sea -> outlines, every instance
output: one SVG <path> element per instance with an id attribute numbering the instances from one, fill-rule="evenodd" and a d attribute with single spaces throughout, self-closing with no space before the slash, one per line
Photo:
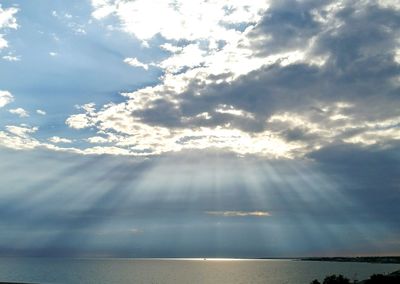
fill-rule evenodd
<path id="1" fill-rule="evenodd" d="M 99 284 L 108 283 L 172 283 L 176 284 L 183 283 L 216 283 L 220 284 L 227 283 L 300 284 L 309 284 L 313 279 L 323 280 L 326 275 L 341 274 L 351 279 L 363 280 L 376 273 L 389 273 L 400 269 L 400 264 L 350 263 L 290 260 L 264 259 L 124 259 L 105 258 L 101 259 L 33 258 L 9 258 L 0 258 L 0 282 L 47 283 L 94 283 Z"/>

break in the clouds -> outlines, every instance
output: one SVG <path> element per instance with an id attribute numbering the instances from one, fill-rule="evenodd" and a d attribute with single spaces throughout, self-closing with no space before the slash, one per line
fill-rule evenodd
<path id="1" fill-rule="evenodd" d="M 400 125 L 400 3 L 394 0 L 360 1 L 257 0 L 253 1 L 148 1 L 104 0 L 55 2 L 42 0 L 40 5 L 29 1 L 3 1 L 0 10 L 0 144 L 5 149 L 3 155 L 15 156 L 17 165 L 23 164 L 21 150 L 29 150 L 33 162 L 42 154 L 55 167 L 47 180 L 38 173 L 36 186 L 46 185 L 62 191 L 71 184 L 88 188 L 78 209 L 72 205 L 53 218 L 42 217 L 56 209 L 50 208 L 35 220 L 55 251 L 65 238 L 62 234 L 85 236 L 94 250 L 109 243 L 108 235 L 95 232 L 120 231 L 121 244 L 128 244 L 129 228 L 139 230 L 137 246 L 151 247 L 149 232 L 167 234 L 166 247 L 173 244 L 178 229 L 188 233 L 200 252 L 206 246 L 195 236 L 224 235 L 231 241 L 226 255 L 233 255 L 235 243 L 243 240 L 249 254 L 255 251 L 253 244 L 260 241 L 256 232 L 274 232 L 269 241 L 280 240 L 278 249 L 266 244 L 262 252 L 279 255 L 327 253 L 336 246 L 350 253 L 368 250 L 372 253 L 400 251 L 400 247 L 388 243 L 398 235 L 397 201 Z M 319 239 L 301 231 L 301 225 L 325 240 L 292 247 L 293 239 Z M 120 223 L 110 224 L 105 216 L 122 202 L 126 206 L 115 212 Z M 44 193 L 31 202 L 33 207 L 57 197 Z M 181 174 L 170 174 L 167 162 L 180 165 Z M 21 190 L 27 185 L 8 179 L 7 186 Z M 199 161 L 202 155 L 214 161 L 211 169 Z M 82 230 L 82 220 L 93 220 L 93 227 Z M 181 254 L 190 255 L 190 238 L 182 241 L 189 248 Z M 236 172 L 237 176 L 221 173 L 221 168 Z M 64 168 L 63 157 L 68 157 L 71 168 Z M 89 168 L 88 178 L 73 166 L 79 169 Z M 250 230 L 254 237 L 240 235 L 243 230 Z M 346 239 L 343 234 L 352 228 L 354 232 Z M 97 169 L 103 161 L 109 163 L 103 170 Z M 129 212 L 130 201 L 139 207 Z M 100 235 L 99 244 L 88 240 Z M 15 209 L 11 206 L 6 210 L 11 216 Z M 74 199 L 73 193 L 59 198 Z M 159 247 L 159 255 L 171 255 L 164 251 Z M 68 176 L 66 181 L 57 180 L 58 176 Z M 134 223 L 127 220 L 132 216 L 138 216 Z M 114 203 L 107 199 L 117 194 Z M 193 182 L 185 174 L 197 177 Z M 383 246 L 374 246 L 380 238 Z M 120 186 L 126 191 L 115 193 Z M 232 170 L 230 162 L 239 167 Z M 169 185 L 165 193 L 162 185 Z"/>

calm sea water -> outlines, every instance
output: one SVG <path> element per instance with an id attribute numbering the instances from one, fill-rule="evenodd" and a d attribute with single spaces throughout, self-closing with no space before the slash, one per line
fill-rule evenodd
<path id="1" fill-rule="evenodd" d="M 364 279 L 375 273 L 388 273 L 400 269 L 400 265 L 387 264 L 321 262 L 294 261 L 288 260 L 207 260 L 181 259 L 177 260 L 165 259 L 64 259 L 38 258 L 0 258 L 0 281 L 43 283 L 94 283 L 98 284 L 107 283 L 190 283 L 233 283 L 302 284 L 307 284 L 315 278 L 322 279 L 328 274 L 342 274 L 350 278 Z"/>

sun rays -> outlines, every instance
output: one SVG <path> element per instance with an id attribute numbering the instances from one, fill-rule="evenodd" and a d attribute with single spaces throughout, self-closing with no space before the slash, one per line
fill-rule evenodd
<path id="1" fill-rule="evenodd" d="M 340 182 L 315 169 L 315 162 L 309 161 L 273 160 L 269 161 L 212 152 L 187 155 L 174 154 L 151 160 L 134 161 L 128 158 L 123 160 L 105 156 L 87 157 L 71 156 L 63 161 L 48 156 L 43 152 L 39 161 L 36 156 L 30 156 L 32 163 L 24 169 L 18 169 L 19 173 L 25 175 L 30 185 L 30 198 L 22 198 L 28 192 L 20 187 L 1 195 L 1 199 L 9 204 L 2 207 L 2 211 L 9 221 L 19 225 L 10 231 L 11 236 L 20 230 L 30 228 L 29 235 L 18 237 L 13 244 L 16 248 L 35 247 L 34 251 L 51 251 L 74 254 L 85 252 L 113 251 L 118 254 L 145 256 L 145 252 L 166 244 L 172 249 L 163 251 L 167 254 L 180 245 L 182 255 L 193 256 L 190 252 L 205 249 L 205 241 L 212 244 L 208 251 L 213 256 L 233 256 L 246 252 L 250 255 L 295 255 L 315 254 L 335 248 L 347 249 L 357 241 L 360 247 L 379 247 L 377 236 L 391 230 L 380 225 L 378 235 L 372 234 L 362 213 L 365 209 L 364 204 L 340 189 Z M 51 178 L 41 173 L 47 167 L 52 173 Z M 0 246 L 11 245 L 3 237 Z M 352 231 L 343 236 L 343 230 Z M 234 249 L 240 243 L 241 249 Z"/>

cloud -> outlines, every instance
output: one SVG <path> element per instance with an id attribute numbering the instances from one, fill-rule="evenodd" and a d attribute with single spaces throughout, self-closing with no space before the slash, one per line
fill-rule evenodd
<path id="1" fill-rule="evenodd" d="M 20 125 L 5 125 L 5 131 L 0 131 L 0 145 L 7 148 L 19 150 L 34 149 L 39 147 L 43 144 L 36 139 L 30 136 L 37 132 L 39 128 L 26 125 L 25 123 Z"/>
<path id="2" fill-rule="evenodd" d="M 70 116 L 66 122 L 70 127 L 78 129 L 93 127 L 104 137 L 100 140 L 121 147 L 131 154 L 155 154 L 192 149 L 214 148 L 228 150 L 240 154 L 250 154 L 281 157 L 298 157 L 334 143 L 391 145 L 399 137 L 397 116 L 399 101 L 393 95 L 398 88 L 397 75 L 400 69 L 395 57 L 397 53 L 396 33 L 399 29 L 398 11 L 366 2 L 354 3 L 347 2 L 337 5 L 330 1 L 314 3 L 307 1 L 297 2 L 294 10 L 290 1 L 271 1 L 269 7 L 260 1 L 246 18 L 240 18 L 246 27 L 242 30 L 220 24 L 233 15 L 223 12 L 218 23 L 212 22 L 224 32 L 206 37 L 206 45 L 200 40 L 202 31 L 193 35 L 190 31 L 175 33 L 174 26 L 157 29 L 166 39 L 182 39 L 196 41 L 190 43 L 177 45 L 167 42 L 160 44 L 161 48 L 171 53 L 169 57 L 155 64 L 166 72 L 160 83 L 153 87 L 146 87 L 130 93 L 122 93 L 125 101 L 118 104 L 108 104 L 97 110 L 92 109 Z M 110 8 L 111 13 L 119 19 L 124 30 L 143 40 L 149 40 L 156 35 L 153 31 L 137 31 L 138 26 L 132 25 L 130 20 L 147 22 L 146 6 L 141 6 L 136 2 L 99 1 L 93 4 L 96 9 Z M 185 8 L 185 3 L 176 8 L 160 6 L 173 13 Z M 241 11 L 241 2 L 237 2 L 232 10 Z M 143 12 L 142 18 L 132 17 L 139 11 Z M 224 42 L 214 45 L 212 40 Z M 184 12 L 180 18 L 186 19 Z"/>
<path id="3" fill-rule="evenodd" d="M 48 139 L 50 142 L 58 144 L 59 143 L 63 143 L 67 144 L 72 143 L 72 140 L 66 138 L 62 138 L 57 136 L 52 136 L 54 137 L 51 137 Z"/>
<path id="4" fill-rule="evenodd" d="M 28 138 L 29 134 L 35 133 L 38 129 L 37 127 L 30 127 L 24 124 L 19 125 L 21 126 L 7 125 L 6 127 L 7 131 L 12 134 L 13 134 L 22 138 Z"/>
<path id="5" fill-rule="evenodd" d="M 93 0 L 92 3 L 94 9 L 92 16 L 99 20 L 112 15 L 119 19 L 123 30 L 144 41 L 148 40 L 159 34 L 167 39 L 176 40 L 182 39 L 189 40 L 207 39 L 218 40 L 229 40 L 230 37 L 235 36 L 235 29 L 227 27 L 231 25 L 256 22 L 262 13 L 267 7 L 266 2 L 262 0 L 253 1 L 250 7 L 246 1 L 239 0 L 233 1 L 228 5 L 223 1 L 199 1 L 195 3 L 187 1 L 154 1 L 150 2 L 142 0 L 136 1 L 103 1 Z M 154 21 L 154 19 L 169 19 L 165 21 Z"/>
<path id="6" fill-rule="evenodd" d="M 0 90 L 0 108 L 1 108 L 10 103 L 15 99 L 9 91 L 6 91 Z"/>
<path id="7" fill-rule="evenodd" d="M 200 48 L 198 44 L 190 44 L 181 48 L 179 51 L 175 51 L 174 55 L 168 58 L 161 62 L 157 65 L 165 70 L 170 73 L 176 73 L 180 71 L 185 68 L 193 68 L 202 64 L 203 64 L 206 58 L 206 52 Z"/>
<path id="8" fill-rule="evenodd" d="M 7 47 L 8 47 L 8 42 L 2 37 L 4 36 L 0 34 L 0 49 Z"/>
<path id="9" fill-rule="evenodd" d="M 9 111 L 10 113 L 18 115 L 20 117 L 29 117 L 29 114 L 25 109 L 21 108 L 18 108 L 14 109 L 10 109 Z"/>
<path id="10" fill-rule="evenodd" d="M 11 29 L 17 29 L 18 27 L 17 21 L 14 15 L 18 12 L 18 9 L 14 7 L 6 8 L 4 10 L 0 4 L 0 29 L 10 28 Z"/>
<path id="11" fill-rule="evenodd" d="M 209 215 L 225 217 L 269 217 L 272 215 L 268 212 L 264 211 L 253 211 L 249 212 L 245 211 L 206 211 L 205 213 Z"/>
<path id="12" fill-rule="evenodd" d="M 66 124 L 70 127 L 72 128 L 79 129 L 85 128 L 92 125 L 92 124 L 89 117 L 88 117 L 84 114 L 75 114 L 77 115 L 72 115 L 66 120 Z"/>
<path id="13" fill-rule="evenodd" d="M 15 15 L 18 11 L 18 9 L 14 7 L 7 8 L 3 9 L 1 3 L 0 6 L 0 32 L 7 29 L 17 29 L 18 27 L 17 21 Z M 3 34 L 0 33 L 0 49 L 8 47 L 8 43 Z"/>
<path id="14" fill-rule="evenodd" d="M 126 63 L 131 66 L 136 67 L 140 67 L 146 70 L 148 70 L 149 66 L 148 64 L 145 64 L 141 62 L 136 58 L 125 58 L 123 62 Z"/>
<path id="15" fill-rule="evenodd" d="M 21 61 L 21 57 L 20 56 L 6 55 L 2 57 L 4 60 L 12 62 Z"/>
<path id="16" fill-rule="evenodd" d="M 36 111 L 37 114 L 42 115 L 43 115 L 43 116 L 47 114 L 44 110 L 38 109 Z"/>
<path id="17" fill-rule="evenodd" d="M 86 140 L 90 143 L 97 144 L 107 143 L 109 140 L 106 138 L 99 136 L 95 136 L 94 137 L 90 137 Z"/>
<path id="18" fill-rule="evenodd" d="M 399 139 L 399 99 L 394 95 L 399 89 L 398 36 L 398 9 L 391 5 L 366 1 L 357 2 L 311 1 L 257 1 L 251 8 L 243 1 L 235 1 L 228 5 L 222 1 L 202 1 L 192 7 L 186 1 L 160 2 L 158 11 L 166 15 L 174 15 L 183 24 L 154 22 L 153 5 L 143 1 L 105 1 L 92 1 L 94 19 L 107 23 L 112 17 L 115 31 L 119 29 L 163 52 L 163 57 L 146 64 L 133 57 L 124 58 L 126 63 L 140 68 L 159 67 L 163 73 L 158 83 L 131 91 L 123 91 L 117 102 L 96 106 L 92 104 L 84 105 L 66 119 L 66 125 L 88 135 L 74 149 L 83 153 L 114 153 L 132 155 L 150 155 L 191 150 L 217 149 L 238 154 L 280 158 L 294 158 L 303 157 L 322 148 L 341 143 L 365 146 L 393 147 Z M 90 128 L 91 133 L 84 132 Z"/>

